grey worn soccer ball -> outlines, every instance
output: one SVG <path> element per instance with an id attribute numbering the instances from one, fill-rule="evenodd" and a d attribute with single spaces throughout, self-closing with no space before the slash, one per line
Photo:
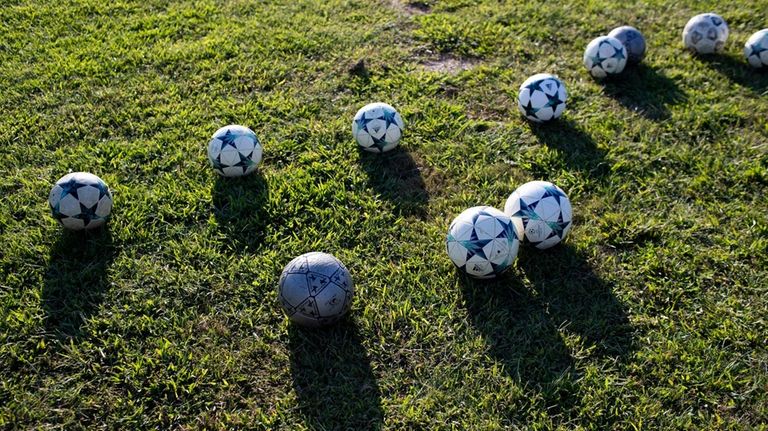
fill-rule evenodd
<path id="1" fill-rule="evenodd" d="M 615 38 L 621 42 L 627 50 L 628 56 L 627 61 L 631 64 L 637 64 L 644 58 L 646 50 L 646 42 L 641 32 L 632 26 L 622 26 L 612 30 L 608 35 Z"/>
<path id="2" fill-rule="evenodd" d="M 518 107 L 520 112 L 529 120 L 538 123 L 549 121 L 560 117 L 565 109 L 566 105 L 567 94 L 566 89 L 562 81 L 552 74 L 544 73 L 539 73 L 528 78 L 520 87 L 518 95 Z"/>
<path id="3" fill-rule="evenodd" d="M 753 34 L 746 42 L 744 50 L 744 54 L 749 64 L 755 68 L 761 68 L 768 67 L 768 29 L 763 29 Z"/>
<path id="4" fill-rule="evenodd" d="M 486 206 L 477 206 L 465 210 L 454 219 L 450 226 L 446 239 L 446 250 L 449 257 L 457 268 L 468 275 L 480 279 L 488 279 L 496 277 L 510 268 L 517 256 L 519 245 L 518 236 L 509 217 L 497 209 Z"/>
<path id="5" fill-rule="evenodd" d="M 712 13 L 706 13 L 695 16 L 688 21 L 683 31 L 683 42 L 685 47 L 691 51 L 698 54 L 710 54 L 722 51 L 729 35 L 729 29 L 724 19 L 719 15 Z"/>
<path id="6" fill-rule="evenodd" d="M 334 323 L 347 313 L 351 306 L 354 290 L 352 279 L 347 269 L 340 261 L 330 254 L 317 252 L 312 252 L 296 257 L 283 270 L 279 283 L 279 290 L 278 294 L 280 303 L 291 320 L 296 323 L 304 326 L 317 327 L 328 325 Z"/>
<path id="7" fill-rule="evenodd" d="M 234 177 L 247 175 L 254 171 L 262 159 L 262 147 L 255 133 L 249 128 L 238 125 L 228 125 L 217 130 L 209 142 L 208 149 L 208 156 L 210 164 L 218 174 L 227 177 Z"/>
<path id="8" fill-rule="evenodd" d="M 531 181 L 520 186 L 511 194 L 506 203 L 504 213 L 510 217 L 521 240 L 540 249 L 547 249 L 559 243 L 565 239 L 572 227 L 572 208 L 569 199 L 563 190 L 550 182 L 542 181 Z"/>
<path id="9" fill-rule="evenodd" d="M 395 148 L 398 144 L 405 126 L 403 119 L 394 107 L 385 103 L 371 103 L 361 108 L 356 114 L 352 123 L 352 133 L 360 147 L 368 152 L 380 153 L 389 151 Z"/>
<path id="10" fill-rule="evenodd" d="M 48 200 L 53 217 L 57 220 L 66 228 L 73 230 L 93 229 L 103 225 L 107 220 L 111 211 L 113 202 L 111 192 L 103 180 L 94 174 L 83 172 L 76 172 L 65 175 L 57 181 L 50 192 Z"/>
<path id="11" fill-rule="evenodd" d="M 603 79 L 610 75 L 615 75 L 621 73 L 625 68 L 627 61 L 627 51 L 623 44 L 615 38 L 607 36 L 602 36 L 592 40 L 588 45 L 584 52 L 583 61 L 584 65 L 593 77 L 599 79 Z"/>

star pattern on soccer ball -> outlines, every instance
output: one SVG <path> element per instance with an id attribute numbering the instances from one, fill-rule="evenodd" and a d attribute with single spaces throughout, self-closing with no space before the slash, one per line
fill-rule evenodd
<path id="1" fill-rule="evenodd" d="M 762 46 L 760 42 L 757 42 L 759 43 L 749 45 L 750 51 L 750 52 L 748 56 L 759 56 L 762 52 L 767 51 L 768 51 L 768 48 Z"/>
<path id="2" fill-rule="evenodd" d="M 80 183 L 74 178 L 72 178 L 66 182 L 59 184 L 62 189 L 60 196 L 60 199 L 62 199 L 69 194 L 73 196 L 74 198 L 79 199 L 78 194 L 78 190 L 83 187 L 87 186 L 87 184 Z"/>
<path id="3" fill-rule="evenodd" d="M 525 115 L 528 117 L 535 117 L 535 115 L 538 110 L 532 106 L 532 102 L 529 98 L 528 104 L 522 105 L 524 110 L 525 110 Z"/>
<path id="4" fill-rule="evenodd" d="M 237 136 L 228 129 L 227 129 L 223 136 L 219 137 L 219 138 L 222 142 L 221 146 L 221 150 L 225 149 L 224 148 L 224 147 L 229 146 L 236 149 L 237 148 L 235 142 Z"/>
<path id="5" fill-rule="evenodd" d="M 91 206 L 93 207 L 88 207 L 80 203 L 80 214 L 73 216 L 72 218 L 83 220 L 84 226 L 88 226 L 91 221 L 101 219 L 96 213 L 96 211 L 98 204 Z"/>
<path id="6" fill-rule="evenodd" d="M 552 95 L 546 94 L 548 101 L 546 105 L 546 106 L 554 108 L 553 109 L 553 110 L 559 105 L 565 102 L 559 98 L 559 95 L 557 91 L 556 93 Z"/>
<path id="7" fill-rule="evenodd" d="M 543 93 L 543 89 L 541 87 L 542 80 L 538 80 L 531 83 L 525 87 L 525 88 L 529 89 L 531 94 L 535 91 L 542 91 Z"/>
<path id="8" fill-rule="evenodd" d="M 238 152 L 239 157 L 240 161 L 233 165 L 233 167 L 241 167 L 243 171 L 244 175 L 250 167 L 256 163 L 251 159 L 253 152 L 247 155 L 243 155 L 242 153 Z"/>
<path id="9" fill-rule="evenodd" d="M 383 111 L 383 115 L 382 117 L 385 121 L 387 130 L 391 124 L 394 124 L 399 127 L 399 126 L 396 121 L 396 115 L 397 115 L 396 111 L 390 109 L 384 108 Z"/>
<path id="10" fill-rule="evenodd" d="M 625 59 L 626 57 L 624 52 L 625 51 L 620 48 L 616 49 L 616 47 L 614 47 L 615 51 L 614 55 L 611 57 L 618 59 Z"/>
<path id="11" fill-rule="evenodd" d="M 523 218 L 524 222 L 531 219 L 534 220 L 539 220 L 540 218 L 535 211 L 536 202 L 529 204 L 524 201 L 525 200 L 520 199 L 520 209 L 513 214 L 512 213 L 512 217 L 518 217 Z"/>

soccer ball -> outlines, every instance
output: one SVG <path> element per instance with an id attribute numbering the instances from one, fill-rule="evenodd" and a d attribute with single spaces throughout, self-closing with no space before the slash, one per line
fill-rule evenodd
<path id="1" fill-rule="evenodd" d="M 238 125 L 228 125 L 217 130 L 210 141 L 208 147 L 208 157 L 211 165 L 218 174 L 227 177 L 234 177 L 247 175 L 254 171 L 262 159 L 262 147 L 256 135 L 251 129 Z"/>
<path id="2" fill-rule="evenodd" d="M 683 42 L 685 47 L 695 53 L 702 54 L 709 54 L 722 51 L 724 47 L 729 34 L 728 26 L 722 17 L 713 13 L 706 13 L 695 16 L 688 21 L 683 31 Z"/>
<path id="3" fill-rule="evenodd" d="M 540 181 L 532 181 L 521 186 L 512 193 L 506 202 L 504 213 L 510 217 L 518 235 L 524 243 L 529 243 L 540 249 L 547 249 L 561 242 L 568 234 L 572 226 L 572 210 L 570 202 L 564 191 L 550 182 Z"/>
<path id="4" fill-rule="evenodd" d="M 352 123 L 352 132 L 358 144 L 366 151 L 377 153 L 387 152 L 395 148 L 398 144 L 405 126 L 403 120 L 398 112 L 391 106 L 385 103 L 371 103 L 358 110 Z"/>
<path id="5" fill-rule="evenodd" d="M 554 75 L 543 73 L 530 76 L 520 87 L 518 97 L 518 107 L 521 113 L 529 120 L 539 123 L 552 120 L 560 117 L 566 106 L 567 93 L 564 84 Z"/>
<path id="6" fill-rule="evenodd" d="M 748 62 L 752 67 L 757 68 L 768 67 L 768 29 L 763 29 L 753 34 L 748 40 L 745 45 L 744 54 Z"/>
<path id="7" fill-rule="evenodd" d="M 638 64 L 644 57 L 646 50 L 646 43 L 642 33 L 635 28 L 630 26 L 622 26 L 612 30 L 608 35 L 610 37 L 614 37 L 622 43 L 627 51 L 628 55 L 627 62 L 631 64 Z"/>
<path id="8" fill-rule="evenodd" d="M 519 244 L 518 236 L 509 217 L 497 209 L 486 206 L 475 206 L 464 211 L 454 219 L 450 226 L 446 241 L 447 252 L 451 260 L 460 270 L 473 277 L 481 279 L 488 279 L 499 275 L 511 267 L 517 255 Z"/>
<path id="9" fill-rule="evenodd" d="M 613 37 L 607 36 L 602 36 L 592 40 L 588 45 L 584 53 L 583 60 L 584 64 L 594 78 L 601 79 L 605 78 L 609 75 L 613 75 L 621 73 L 625 68 L 627 61 L 627 51 L 622 42 Z"/>
<path id="10" fill-rule="evenodd" d="M 113 201 L 111 193 L 104 181 L 94 174 L 83 172 L 76 172 L 65 175 L 56 182 L 49 195 L 49 203 L 53 217 L 57 220 L 66 228 L 76 230 L 93 229 L 103 225 L 106 221 L 111 211 Z"/>
<path id="11" fill-rule="evenodd" d="M 351 306 L 354 290 L 352 279 L 346 267 L 332 255 L 318 252 L 310 252 L 294 258 L 284 269 L 279 282 L 279 300 L 286 313 L 292 321 L 303 326 L 316 327 L 328 325 L 335 322 L 348 312 Z"/>

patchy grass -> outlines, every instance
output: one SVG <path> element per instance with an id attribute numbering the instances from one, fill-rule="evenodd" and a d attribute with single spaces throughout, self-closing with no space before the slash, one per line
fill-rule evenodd
<path id="1" fill-rule="evenodd" d="M 768 425 L 768 204 L 768 75 L 748 69 L 739 52 L 748 35 L 765 26 L 766 3 L 600 1 L 506 3 L 488 0 L 382 1 L 365 5 L 340 1 L 10 1 L 0 8 L 0 296 L 0 426 L 10 429 L 144 428 L 155 429 L 766 429 Z M 466 207 L 482 204 L 500 207 L 515 187 L 534 178 L 552 180 L 568 192 L 575 206 L 575 227 L 566 244 L 546 252 L 522 249 L 515 268 L 498 281 L 480 284 L 457 275 L 442 247 L 449 221 Z M 295 256 L 314 249 L 334 253 L 351 269 L 358 290 L 350 318 L 329 330 L 307 331 L 289 325 L 275 299 L 280 269 Z M 70 170 L 88 170 L 104 178 L 114 191 L 115 207 L 107 229 L 83 235 L 63 232 L 48 214 L 46 197 L 55 180 Z M 580 63 L 587 41 L 621 24 L 633 24 L 646 34 L 649 50 L 645 63 L 606 83 L 592 81 Z M 265 145 L 265 157 L 258 175 L 238 180 L 219 179 L 206 164 L 206 142 L 216 129 L 231 122 L 253 127 Z M 360 153 L 349 133 L 351 117 L 360 106 L 381 99 L 399 108 L 408 125 L 400 149 L 381 156 Z M 564 118 L 538 127 L 521 120 L 514 101 L 519 84 L 536 72 L 554 72 L 566 82 L 570 96 Z M 681 49 L 680 33 L 689 16 L 712 9 L 722 14 L 732 30 L 725 54 L 698 60 Z"/>

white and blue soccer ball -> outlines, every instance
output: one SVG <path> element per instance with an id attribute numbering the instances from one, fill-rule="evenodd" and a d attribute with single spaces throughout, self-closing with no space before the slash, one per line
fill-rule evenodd
<path id="1" fill-rule="evenodd" d="M 744 54 L 749 64 L 755 68 L 759 68 L 768 67 L 768 29 L 763 29 L 753 34 L 746 42 L 744 50 Z"/>
<path id="2" fill-rule="evenodd" d="M 113 203 L 112 195 L 106 183 L 96 175 L 85 172 L 76 172 L 65 175 L 57 181 L 50 192 L 48 201 L 51 209 L 52 215 L 63 226 L 68 229 L 75 230 L 93 229 L 104 225 L 110 215 Z"/>
<path id="3" fill-rule="evenodd" d="M 641 32 L 632 26 L 623 26 L 613 29 L 607 36 L 613 37 L 620 41 L 623 44 L 627 51 L 628 56 L 627 61 L 630 64 L 639 64 L 644 57 L 646 50 L 646 42 Z"/>
<path id="4" fill-rule="evenodd" d="M 694 16 L 688 21 L 683 31 L 683 42 L 685 47 L 695 53 L 700 54 L 712 54 L 723 50 L 729 34 L 729 29 L 727 24 L 721 16 L 713 13 L 707 13 Z"/>
<path id="5" fill-rule="evenodd" d="M 405 126 L 403 119 L 394 107 L 385 103 L 371 103 L 358 110 L 352 122 L 352 133 L 360 147 L 368 152 L 380 153 L 389 151 L 395 148 L 398 144 Z"/>
<path id="6" fill-rule="evenodd" d="M 506 202 L 504 211 L 511 219 L 518 235 L 525 244 L 530 244 L 539 249 L 547 249 L 559 243 L 565 239 L 572 227 L 572 208 L 569 199 L 562 189 L 549 182 L 543 181 L 533 181 L 524 184 L 515 190 L 509 197 Z"/>
<path id="7" fill-rule="evenodd" d="M 626 65 L 628 56 L 627 51 L 623 44 L 618 39 L 608 36 L 602 36 L 592 40 L 588 45 L 584 52 L 583 61 L 584 65 L 593 77 L 599 79 L 603 79 L 610 75 L 615 75 L 621 73 L 624 69 Z"/>
<path id="8" fill-rule="evenodd" d="M 297 257 L 290 262 L 284 269 L 280 278 L 278 295 L 279 301 L 286 313 L 292 321 L 303 326 L 316 327 L 325 326 L 336 322 L 348 312 L 351 306 L 354 293 L 354 286 L 349 272 L 342 262 L 330 254 L 318 252 L 310 252 Z"/>
<path id="9" fill-rule="evenodd" d="M 566 106 L 567 92 L 565 86 L 561 80 L 552 74 L 542 73 L 538 73 L 528 78 L 520 87 L 518 95 L 518 107 L 520 111 L 528 120 L 539 123 L 549 121 L 557 118 L 561 116 Z"/>
<path id="10" fill-rule="evenodd" d="M 248 175 L 256 169 L 262 158 L 262 147 L 255 133 L 247 127 L 239 125 L 229 125 L 216 130 L 208 145 L 208 156 L 210 164 L 217 173 L 226 177 L 234 177 Z"/>
<path id="11" fill-rule="evenodd" d="M 464 211 L 454 219 L 450 226 L 446 241 L 447 252 L 451 260 L 459 270 L 475 278 L 484 279 L 494 278 L 509 269 L 512 265 L 518 253 L 519 243 L 518 236 L 509 217 L 497 209 L 487 206 L 475 206 Z"/>

